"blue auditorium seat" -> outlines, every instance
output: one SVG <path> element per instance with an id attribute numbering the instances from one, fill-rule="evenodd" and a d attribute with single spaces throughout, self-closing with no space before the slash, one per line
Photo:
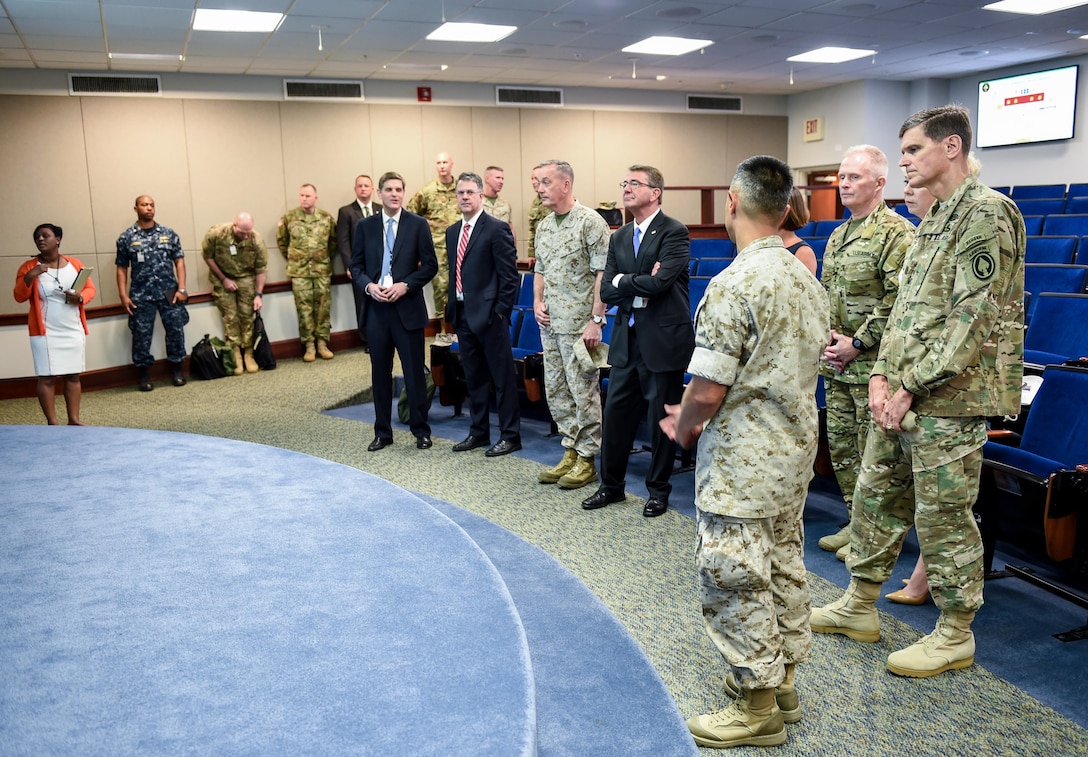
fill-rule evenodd
<path id="1" fill-rule="evenodd" d="M 516 307 L 523 308 L 532 308 L 534 295 L 533 293 L 534 279 L 534 274 L 530 272 L 522 275 L 518 299 L 516 303 Z"/>
<path id="2" fill-rule="evenodd" d="M 1028 236 L 1025 263 L 1044 263 L 1069 264 L 1073 262 L 1077 246 L 1077 236 Z"/>
<path id="3" fill-rule="evenodd" d="M 1018 199 L 1014 201 L 1023 215 L 1040 215 L 1045 216 L 1055 214 L 1061 214 L 1065 213 L 1066 200 L 1064 199 Z"/>
<path id="4" fill-rule="evenodd" d="M 1088 196 L 1088 183 L 1071 183 L 1068 188 L 1067 193 L 1067 198 L 1083 197 Z"/>
<path id="5" fill-rule="evenodd" d="M 1032 320 L 1025 334 L 1024 362 L 1036 365 L 1060 364 L 1066 361 L 1088 356 L 1088 294 L 1073 294 L 1043 293 L 1033 298 L 1034 303 Z"/>
<path id="6" fill-rule="evenodd" d="M 1010 196 L 1011 188 L 1008 186 L 994 186 L 996 187 L 991 187 L 991 189 L 1007 196 Z"/>
<path id="7" fill-rule="evenodd" d="M 1088 265 L 1088 236 L 1083 236 L 1079 239 L 1075 262 L 1077 265 Z"/>
<path id="8" fill-rule="evenodd" d="M 542 345 L 539 326 L 531 308 L 522 310 L 521 323 L 517 342 L 513 347 L 513 354 L 515 359 L 523 359 L 529 355 L 542 352 Z"/>
<path id="9" fill-rule="evenodd" d="M 731 240 L 726 239 L 692 239 L 690 242 L 690 255 L 694 258 L 723 258 L 734 256 L 735 246 Z"/>
<path id="10" fill-rule="evenodd" d="M 1036 571 L 1006 562 L 1003 574 L 1017 576 L 1083 607 L 1088 606 L 1088 598 L 1070 591 L 1069 578 L 1075 577 L 1077 561 L 1069 559 L 1084 547 L 1085 530 L 1076 528 L 1077 515 L 1084 519 L 1088 513 L 1083 492 L 1074 491 L 1063 492 L 1051 477 L 1062 470 L 1070 471 L 1083 462 L 1088 439 L 1088 369 L 1051 365 L 1043 371 L 1041 384 L 1031 404 L 1018 444 L 1004 444 L 997 440 L 988 441 L 983 448 L 983 474 L 975 513 L 984 543 L 984 571 L 990 573 L 997 539 L 1008 541 L 1060 572 L 1065 565 L 1070 568 L 1061 585 Z M 1086 636 L 1088 626 L 1055 635 L 1069 641 Z"/>
<path id="11" fill-rule="evenodd" d="M 697 308 L 703 296 L 710 281 L 710 278 L 694 277 L 689 280 L 689 288 L 690 306 L 692 318 L 694 318 Z"/>
<path id="12" fill-rule="evenodd" d="M 1045 216 L 1035 216 L 1027 215 L 1023 217 L 1025 225 L 1025 232 L 1027 236 L 1035 236 L 1042 235 L 1043 231 L 1042 232 Z"/>
<path id="13" fill-rule="evenodd" d="M 1044 185 L 1019 185 L 1013 187 L 1010 196 L 1013 200 L 1028 199 L 1064 199 L 1066 196 L 1066 184 L 1046 184 Z"/>
<path id="14" fill-rule="evenodd" d="M 700 258 L 697 267 L 697 275 L 700 277 L 712 277 L 716 275 L 726 268 L 732 262 L 732 258 Z"/>
<path id="15" fill-rule="evenodd" d="M 1077 214 L 1075 215 L 1056 215 L 1048 216 L 1044 222 L 1043 234 L 1049 236 L 1081 236 L 1088 235 L 1088 214 Z"/>
<path id="16" fill-rule="evenodd" d="M 1026 323 L 1030 324 L 1040 295 L 1045 292 L 1076 294 L 1084 293 L 1088 277 L 1088 266 L 1049 264 L 1025 264 L 1025 291 L 1031 295 L 1031 299 L 1026 317 Z"/>
<path id="17" fill-rule="evenodd" d="M 813 237 L 829 237 L 834 229 L 842 224 L 844 220 L 838 219 L 836 220 L 827 220 L 817 221 Z"/>
<path id="18" fill-rule="evenodd" d="M 799 237 L 806 238 L 813 236 L 815 231 L 816 223 L 815 221 L 810 221 L 795 231 Z"/>
<path id="19" fill-rule="evenodd" d="M 1065 214 L 1088 214 L 1088 196 L 1072 196 L 1066 201 Z"/>
<path id="20" fill-rule="evenodd" d="M 828 240 L 827 238 L 813 238 L 806 241 L 811 248 L 812 248 L 817 259 L 821 259 L 823 258 Z"/>

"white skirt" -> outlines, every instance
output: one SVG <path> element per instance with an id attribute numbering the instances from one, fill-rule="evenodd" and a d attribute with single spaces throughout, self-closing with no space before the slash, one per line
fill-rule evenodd
<path id="1" fill-rule="evenodd" d="M 63 289 L 71 287 L 77 275 L 74 266 L 68 264 L 57 272 L 56 278 L 45 274 L 39 276 L 37 282 L 45 331 L 44 336 L 30 336 L 35 372 L 39 376 L 58 376 L 82 373 L 85 369 L 85 348 L 86 338 L 80 317 L 79 306 L 66 304 L 64 300 Z"/>

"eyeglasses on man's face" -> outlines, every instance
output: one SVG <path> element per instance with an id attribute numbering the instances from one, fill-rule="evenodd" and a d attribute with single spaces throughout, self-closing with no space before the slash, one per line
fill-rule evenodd
<path id="1" fill-rule="evenodd" d="M 647 187 L 651 189 L 657 189 L 659 188 L 650 184 L 636 180 L 624 180 L 619 183 L 620 188 L 627 188 L 629 187 L 636 190 L 641 187 Z"/>

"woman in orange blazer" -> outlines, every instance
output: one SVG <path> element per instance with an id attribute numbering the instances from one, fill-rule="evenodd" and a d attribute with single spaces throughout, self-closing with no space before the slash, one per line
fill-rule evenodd
<path id="1" fill-rule="evenodd" d="M 84 266 L 78 259 L 60 255 L 60 245 L 63 234 L 61 227 L 51 224 L 41 224 L 34 230 L 33 238 L 39 254 L 18 268 L 13 295 L 18 302 L 30 301 L 28 324 L 35 369 L 38 378 L 37 396 L 48 423 L 55 426 L 58 422 L 55 405 L 55 389 L 58 376 L 62 379 L 69 425 L 84 425 L 79 418 L 81 391 L 80 375 L 85 367 L 85 344 L 88 331 L 84 306 L 93 299 L 97 290 L 89 277 L 76 290 L 77 280 Z"/>

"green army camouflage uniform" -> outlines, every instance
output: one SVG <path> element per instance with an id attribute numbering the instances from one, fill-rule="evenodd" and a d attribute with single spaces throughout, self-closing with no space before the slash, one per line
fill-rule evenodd
<path id="1" fill-rule="evenodd" d="M 493 217 L 508 223 L 512 223 L 512 208 L 508 202 L 499 196 L 492 198 L 483 195 L 483 210 Z"/>
<path id="2" fill-rule="evenodd" d="M 544 207 L 538 195 L 535 195 L 528 212 L 528 229 L 527 240 L 528 257 L 535 257 L 535 235 L 539 222 L 548 215 L 551 211 Z"/>
<path id="3" fill-rule="evenodd" d="M 899 293 L 889 319 L 873 374 L 887 376 L 890 394 L 902 386 L 915 395 L 912 410 L 917 414 L 917 427 L 909 432 L 885 432 L 874 423 L 862 461 L 857 490 L 858 511 L 847 563 L 854 577 L 877 584 L 887 579 L 897 559 L 903 537 L 912 524 L 916 527 L 932 594 L 941 610 L 972 613 L 983 604 L 983 546 L 971 509 L 977 497 L 981 467 L 981 448 L 985 441 L 985 417 L 1019 412 L 1023 366 L 1025 229 L 1021 215 L 1011 200 L 967 177 L 947 202 L 935 204 L 920 224 L 915 241 L 904 262 Z"/>
<path id="4" fill-rule="evenodd" d="M 753 241 L 710 283 L 695 315 L 696 345 L 688 372 L 729 388 L 720 407 L 706 423 L 697 448 L 696 499 L 699 537 L 697 555 L 704 617 L 710 637 L 733 669 L 742 689 L 772 689 L 783 681 L 784 665 L 806 661 L 811 651 L 810 599 L 804 564 L 802 514 L 818 442 L 818 416 L 814 398 L 819 357 L 826 343 L 829 325 L 827 296 L 820 284 L 783 246 L 780 236 L 769 236 Z"/>
<path id="5" fill-rule="evenodd" d="M 828 240 L 823 262 L 821 281 L 828 293 L 831 311 L 831 329 L 848 338 L 859 338 L 867 348 L 845 367 L 841 374 L 823 363 L 820 372 L 825 378 L 828 443 L 835 474 L 849 511 L 852 507 L 853 496 L 870 421 L 868 401 L 868 383 L 881 338 L 898 289 L 898 276 L 906 252 L 915 237 L 915 228 L 908 220 L 893 211 L 882 200 L 872 212 L 862 218 L 852 218 L 835 229 Z"/>
<path id="6" fill-rule="evenodd" d="M 214 226 L 206 234 L 202 243 L 202 255 L 205 260 L 213 259 L 224 276 L 235 281 L 238 288 L 235 292 L 227 291 L 218 277 L 212 275 L 213 299 L 222 316 L 226 341 L 233 347 L 243 349 L 252 346 L 254 317 L 253 303 L 256 292 L 256 275 L 267 270 L 268 256 L 266 247 L 259 233 L 254 230 L 245 241 L 238 241 L 233 234 L 233 224 L 229 222 Z"/>
<path id="7" fill-rule="evenodd" d="M 577 357 L 574 346 L 591 320 L 597 272 L 605 270 L 610 230 L 600 215 L 576 202 L 570 212 L 558 223 L 554 213 L 549 213 L 538 225 L 535 275 L 543 277 L 545 302 L 551 319 L 550 327 L 541 329 L 546 394 L 549 411 L 561 435 L 564 448 L 575 450 L 580 457 L 591 458 L 599 453 L 601 438 L 601 406 L 597 370 L 586 371 Z"/>
<path id="8" fill-rule="evenodd" d="M 436 317 L 441 321 L 444 316 L 448 296 L 449 276 L 445 237 L 447 228 L 462 219 L 458 206 L 455 189 L 456 180 L 447 185 L 436 179 L 426 185 L 414 195 L 405 207 L 409 211 L 422 216 L 427 220 L 439 265 L 438 273 L 431 283 Z"/>
<path id="9" fill-rule="evenodd" d="M 326 211 L 317 208 L 309 215 L 299 206 L 284 213 L 277 226 L 277 244 L 287 260 L 286 272 L 291 281 L 297 316 L 300 340 L 305 344 L 318 340 L 329 341 L 331 329 L 331 284 L 332 262 L 337 250 L 336 219 Z"/>

